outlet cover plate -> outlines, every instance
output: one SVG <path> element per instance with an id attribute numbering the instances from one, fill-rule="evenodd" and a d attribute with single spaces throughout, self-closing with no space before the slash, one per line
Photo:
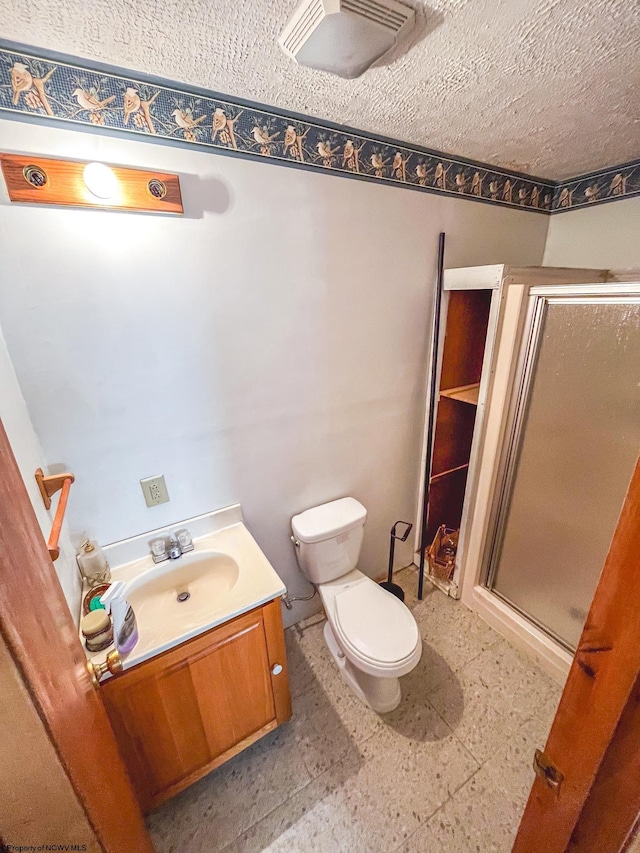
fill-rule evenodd
<path id="1" fill-rule="evenodd" d="M 158 475 L 139 480 L 141 485 L 147 507 L 152 507 L 169 501 L 168 493 L 164 477 L 164 475 Z"/>

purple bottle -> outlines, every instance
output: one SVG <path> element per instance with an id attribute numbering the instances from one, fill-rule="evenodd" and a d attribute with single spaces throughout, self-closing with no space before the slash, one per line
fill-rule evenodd
<path id="1" fill-rule="evenodd" d="M 125 657 L 135 646 L 139 638 L 136 619 L 133 609 L 124 596 L 125 584 L 122 580 L 111 584 L 108 590 L 101 598 L 101 603 L 110 614 L 113 622 L 114 635 L 116 648 L 121 657 Z"/>

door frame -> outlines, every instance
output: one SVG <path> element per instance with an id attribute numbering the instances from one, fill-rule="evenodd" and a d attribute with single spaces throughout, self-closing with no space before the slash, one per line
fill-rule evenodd
<path id="1" fill-rule="evenodd" d="M 101 698 L 89 675 L 84 651 L 7 436 L 0 420 L 0 620 L 0 631 L 58 757 L 101 848 L 107 853 L 153 853 L 153 848 Z"/>

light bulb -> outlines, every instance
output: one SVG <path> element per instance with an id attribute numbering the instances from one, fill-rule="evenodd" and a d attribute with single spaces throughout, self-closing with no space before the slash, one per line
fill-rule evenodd
<path id="1" fill-rule="evenodd" d="M 107 200 L 112 198 L 117 194 L 119 185 L 118 180 L 112 169 L 101 163 L 93 162 L 86 165 L 83 172 L 83 178 L 86 185 L 90 192 L 99 199 Z"/>

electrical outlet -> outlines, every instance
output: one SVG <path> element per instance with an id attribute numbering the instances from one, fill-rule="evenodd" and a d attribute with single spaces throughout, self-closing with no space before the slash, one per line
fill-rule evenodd
<path id="1" fill-rule="evenodd" d="M 169 501 L 169 498 L 165 481 L 163 474 L 139 480 L 141 485 L 147 507 L 155 506 Z"/>

